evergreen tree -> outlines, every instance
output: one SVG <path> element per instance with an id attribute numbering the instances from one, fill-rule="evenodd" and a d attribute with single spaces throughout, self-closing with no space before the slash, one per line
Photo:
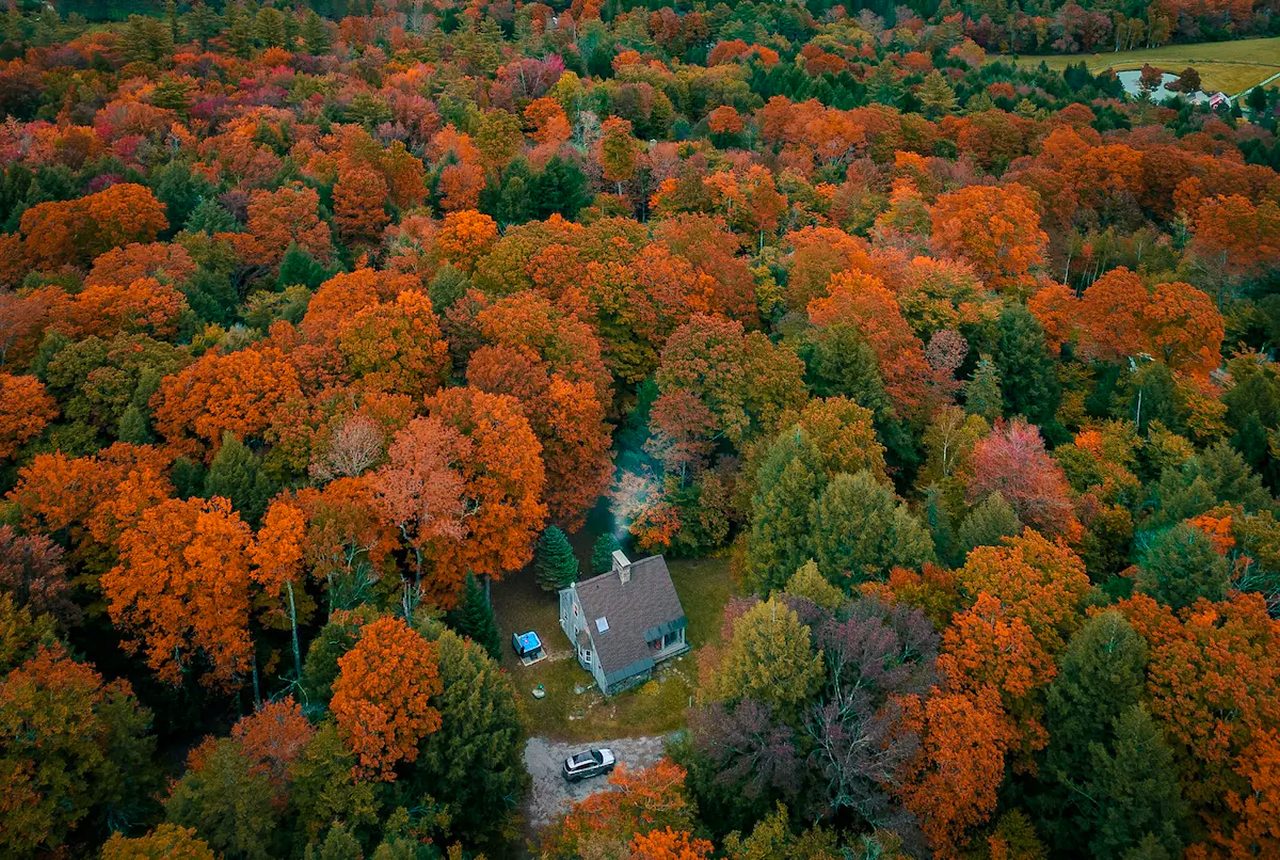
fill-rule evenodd
<path id="1" fill-rule="evenodd" d="M 293 285 L 302 285 L 313 290 L 330 277 L 331 272 L 295 243 L 290 243 L 281 261 L 277 282 L 280 289 Z"/>
<path id="2" fill-rule="evenodd" d="M 1060 389 L 1053 363 L 1048 353 L 1043 330 L 1039 322 L 1023 305 L 1015 303 L 1002 311 L 998 321 L 998 341 L 994 357 L 996 368 L 999 374 L 1005 411 L 1009 415 L 1022 415 L 1043 429 L 1053 421 L 1059 403 Z"/>
<path id="3" fill-rule="evenodd" d="M 1004 537 L 1015 536 L 1021 532 L 1022 525 L 1012 507 L 1001 493 L 991 494 L 971 509 L 962 521 L 957 535 L 961 550 L 966 554 L 975 547 L 984 546 L 998 546 Z"/>
<path id="4" fill-rule="evenodd" d="M 868 472 L 862 471 L 855 475 L 841 474 L 834 477 L 823 492 L 813 510 L 810 529 L 817 563 L 825 576 L 848 587 L 870 580 L 884 580 L 894 566 L 918 568 L 921 564 L 936 560 L 932 540 L 926 528 L 887 487 L 876 482 Z"/>
<path id="5" fill-rule="evenodd" d="M 435 640 L 443 692 L 431 701 L 441 714 L 441 729 L 426 736 L 410 773 L 397 783 L 400 803 L 411 806 L 429 793 L 449 816 L 451 835 L 469 844 L 484 843 L 501 844 L 530 782 L 523 761 L 524 733 L 511 679 L 483 649 L 444 629 L 425 634 Z"/>
<path id="6" fill-rule="evenodd" d="M 800 429 L 780 435 L 767 452 L 755 477 L 756 492 L 752 495 L 750 527 L 746 543 L 746 569 L 753 588 L 761 593 L 768 593 L 783 586 L 787 580 L 801 565 L 815 555 L 811 527 L 811 510 L 827 481 L 820 452 Z"/>
<path id="7" fill-rule="evenodd" d="M 734 622 L 731 637 L 724 647 L 724 653 L 712 692 L 716 699 L 729 703 L 747 699 L 754 699 L 771 707 L 775 715 L 787 722 L 798 721 L 802 708 L 820 688 L 824 674 L 822 656 L 813 652 L 809 627 L 801 622 L 796 612 L 776 596 L 755 605 Z"/>
<path id="8" fill-rule="evenodd" d="M 1090 856 L 1101 858 L 1123 858 L 1152 834 L 1171 856 L 1181 856 L 1185 841 L 1183 835 L 1187 814 L 1172 753 L 1159 727 L 1142 704 L 1133 704 L 1113 721 L 1110 744 L 1090 743 L 1090 767 L 1081 787 L 1082 793 L 1091 800 L 1082 821 L 1084 832 L 1092 834 L 1088 843 Z"/>
<path id="9" fill-rule="evenodd" d="M 1222 600 L 1228 588 L 1228 566 L 1225 558 L 1217 552 L 1209 538 L 1199 529 L 1181 522 L 1156 536 L 1138 564 L 1137 588 L 1160 602 L 1176 610 L 1183 609 L 1202 597 L 1211 601 Z"/>
<path id="10" fill-rule="evenodd" d="M 806 364 L 806 380 L 815 395 L 823 397 L 844 396 L 869 409 L 880 419 L 892 409 L 885 391 L 875 354 L 863 335 L 852 325 L 838 324 L 808 331 L 798 351 Z"/>
<path id="11" fill-rule="evenodd" d="M 555 592 L 577 581 L 579 572 L 579 564 L 566 535 L 559 527 L 551 525 L 543 533 L 536 548 L 535 563 L 538 583 L 544 591 Z"/>
<path id="12" fill-rule="evenodd" d="M 1146 643 L 1120 612 L 1113 610 L 1092 617 L 1073 635 L 1058 661 L 1058 671 L 1045 696 L 1045 713 L 1049 742 L 1039 776 L 1042 790 L 1032 797 L 1041 832 L 1053 843 L 1065 847 L 1078 844 L 1078 836 L 1087 833 L 1097 811 L 1093 800 L 1078 790 L 1091 777 L 1096 758 L 1091 745 L 1110 742 L 1117 718 L 1140 702 L 1145 687 Z"/>
<path id="13" fill-rule="evenodd" d="M 589 201 L 589 197 L 586 176 L 577 164 L 554 155 L 548 162 L 543 171 L 534 177 L 529 185 L 533 208 L 532 217 L 544 220 L 557 213 L 570 220 L 575 219 L 580 211 Z"/>
<path id="14" fill-rule="evenodd" d="M 617 550 L 621 550 L 622 546 L 612 531 L 608 531 L 601 534 L 593 544 L 590 563 L 592 575 L 596 575 L 610 571 L 612 564 L 612 553 Z"/>
<path id="15" fill-rule="evenodd" d="M 1003 398 L 999 373 L 990 355 L 983 354 L 976 365 L 972 378 L 964 385 L 965 409 L 969 414 L 977 415 L 991 422 L 1003 414 Z"/>
<path id="16" fill-rule="evenodd" d="M 304 45 L 308 53 L 318 56 L 328 53 L 331 43 L 328 29 L 323 19 L 313 10 L 309 9 L 302 22 L 301 33 Z"/>
<path id="17" fill-rule="evenodd" d="M 197 202 L 183 225 L 183 229 L 189 232 L 204 232 L 211 235 L 221 232 L 230 232 L 236 230 L 238 225 L 233 216 L 215 199 L 211 197 L 207 197 Z"/>
<path id="18" fill-rule="evenodd" d="M 928 74 L 920 88 L 918 96 L 926 116 L 933 118 L 954 112 L 956 105 L 955 93 L 940 72 L 935 69 Z"/>
<path id="19" fill-rule="evenodd" d="M 339 823 L 329 829 L 323 842 L 318 844 L 309 844 L 305 849 L 304 860 L 349 860 L 363 856 L 363 850 L 359 842 L 346 827 Z"/>
<path id="20" fill-rule="evenodd" d="M 117 431 L 117 436 L 120 441 L 140 445 L 154 441 L 146 415 L 141 407 L 135 403 L 131 403 L 125 409 L 121 416 Z"/>
<path id="21" fill-rule="evenodd" d="M 267 504 L 277 489 L 265 472 L 261 469 L 259 459 L 233 434 L 229 432 L 224 435 L 222 444 L 213 459 L 204 480 L 204 498 L 219 496 L 229 499 L 232 505 L 250 525 L 256 526 L 266 509 Z"/>
<path id="22" fill-rule="evenodd" d="M 465 579 L 461 600 L 458 607 L 448 615 L 447 620 L 450 626 L 483 648 L 494 660 L 501 659 L 501 640 L 492 607 L 484 589 L 473 574 L 468 572 Z"/>

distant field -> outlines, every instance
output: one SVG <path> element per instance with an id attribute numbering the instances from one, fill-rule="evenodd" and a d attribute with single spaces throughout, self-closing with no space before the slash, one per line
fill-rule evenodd
<path id="1" fill-rule="evenodd" d="M 1089 54 L 1019 56 L 1017 62 L 1020 66 L 1036 67 L 1042 60 L 1052 69 L 1062 70 L 1066 65 L 1084 61 L 1091 72 L 1097 73 L 1109 69 L 1120 71 L 1139 68 L 1146 62 L 1175 74 L 1188 66 L 1193 66 L 1200 74 L 1204 91 L 1224 91 L 1233 96 L 1280 72 L 1280 37 L 1205 43 L 1168 45 L 1158 48 Z"/>

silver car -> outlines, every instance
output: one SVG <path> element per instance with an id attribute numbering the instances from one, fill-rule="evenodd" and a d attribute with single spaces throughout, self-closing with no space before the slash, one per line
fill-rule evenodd
<path id="1" fill-rule="evenodd" d="M 611 772 L 616 764 L 616 759 L 611 749 L 593 749 L 577 753 L 565 759 L 562 772 L 565 780 L 572 783 Z"/>

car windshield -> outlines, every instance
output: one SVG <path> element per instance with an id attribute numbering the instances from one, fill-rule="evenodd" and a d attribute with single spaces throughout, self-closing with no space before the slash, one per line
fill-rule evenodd
<path id="1" fill-rule="evenodd" d="M 597 751 L 592 750 L 580 753 L 572 757 L 571 761 L 574 767 L 579 767 L 596 764 L 599 764 L 602 760 Z"/>

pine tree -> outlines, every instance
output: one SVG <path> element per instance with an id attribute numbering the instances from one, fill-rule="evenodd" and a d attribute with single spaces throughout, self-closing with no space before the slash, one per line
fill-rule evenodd
<path id="1" fill-rule="evenodd" d="M 1155 538 L 1138 565 L 1137 588 L 1176 610 L 1183 609 L 1202 597 L 1211 601 L 1221 600 L 1225 596 L 1228 584 L 1228 568 L 1226 560 L 1216 551 L 1210 540 L 1200 529 L 1184 524 L 1178 524 Z"/>
<path id="2" fill-rule="evenodd" d="M 140 445 L 150 443 L 153 439 L 145 412 L 135 403 L 130 403 L 122 414 L 118 425 L 117 436 L 120 441 Z"/>
<path id="3" fill-rule="evenodd" d="M 315 289 L 330 276 L 330 271 L 314 259 L 310 254 L 295 243 L 290 243 L 281 261 L 277 282 L 280 289 L 293 285 L 303 285 L 310 289 Z"/>
<path id="4" fill-rule="evenodd" d="M 1119 612 L 1112 610 L 1090 618 L 1072 637 L 1058 661 L 1058 672 L 1046 693 L 1045 717 L 1050 740 L 1039 775 L 1043 791 L 1033 797 L 1039 828 L 1052 842 L 1064 846 L 1072 845 L 1097 812 L 1092 803 L 1079 789 L 1091 777 L 1095 762 L 1094 744 L 1110 742 L 1116 720 L 1140 702 L 1144 690 L 1147 655 L 1146 643 Z"/>
<path id="5" fill-rule="evenodd" d="M 755 590 L 765 594 L 782 587 L 790 576 L 815 553 L 811 523 L 811 510 L 827 481 L 820 452 L 800 429 L 780 435 L 769 449 L 755 477 L 756 490 L 751 501 L 751 521 L 746 544 L 746 563 L 749 580 Z"/>
<path id="6" fill-rule="evenodd" d="M 224 434 L 222 445 L 212 461 L 204 480 L 204 498 L 218 496 L 228 499 L 246 522 L 256 526 L 265 511 L 269 499 L 274 495 L 275 489 L 267 475 L 261 470 L 259 460 L 248 447 L 230 432 Z"/>
<path id="7" fill-rule="evenodd" d="M 1084 795 L 1094 799 L 1083 821 L 1085 832 L 1093 835 L 1088 843 L 1090 856 L 1102 858 L 1123 858 L 1152 834 L 1171 856 L 1181 856 L 1185 841 L 1183 833 L 1187 816 L 1173 755 L 1159 727 L 1141 703 L 1131 706 L 1113 721 L 1111 745 L 1096 742 L 1090 745 L 1090 769 L 1082 787 Z"/>
<path id="8" fill-rule="evenodd" d="M 593 544 L 590 563 L 592 575 L 605 573 L 611 569 L 613 552 L 622 549 L 621 544 L 611 530 L 600 535 Z"/>
<path id="9" fill-rule="evenodd" d="M 538 583 L 545 591 L 554 592 L 577 581 L 579 570 L 579 565 L 572 548 L 564 532 L 558 527 L 553 525 L 548 527 L 543 533 L 537 545 L 535 561 Z"/>
<path id="10" fill-rule="evenodd" d="M 483 588 L 473 574 L 468 573 L 465 580 L 461 600 L 458 607 L 448 615 L 447 620 L 451 627 L 472 640 L 496 660 L 501 658 L 501 639 L 492 608 Z"/>
<path id="11" fill-rule="evenodd" d="M 927 530 L 890 489 L 876 482 L 867 471 L 855 475 L 841 474 L 834 477 L 813 508 L 810 531 L 819 568 L 830 579 L 852 586 L 870 580 L 884 579 L 895 565 L 917 569 L 921 564 L 935 560 L 932 538 Z"/>
<path id="12" fill-rule="evenodd" d="M 966 412 L 983 418 L 990 422 L 1001 416 L 1003 409 L 1003 398 L 999 373 L 990 355 L 984 354 L 978 361 L 972 377 L 964 386 Z"/>
<path id="13" fill-rule="evenodd" d="M 326 54 L 330 49 L 331 41 L 328 30 L 322 18 L 313 9 L 308 11 L 302 22 L 301 34 L 307 53 L 318 56 Z"/>
<path id="14" fill-rule="evenodd" d="M 1048 353 L 1043 328 L 1033 315 L 1022 304 L 1016 304 L 1003 310 L 998 321 L 998 341 L 994 359 L 1000 377 L 1004 404 L 1007 414 L 1024 416 L 1031 422 L 1043 427 L 1053 421 L 1060 400 L 1060 388 L 1052 361 Z"/>
<path id="15" fill-rule="evenodd" d="M 953 90 L 939 71 L 935 69 L 926 76 L 918 94 L 921 103 L 925 110 L 926 115 L 932 118 L 954 112 L 956 104 L 956 98 Z"/>
<path id="16" fill-rule="evenodd" d="M 523 765 L 524 732 L 510 678 L 484 650 L 445 629 L 433 636 L 430 630 L 425 635 L 435 641 L 443 692 L 431 700 L 441 713 L 442 729 L 427 736 L 409 773 L 395 784 L 401 805 L 412 806 L 428 793 L 444 805 L 449 818 L 451 835 L 471 844 L 486 841 L 499 842 L 530 781 Z"/>

